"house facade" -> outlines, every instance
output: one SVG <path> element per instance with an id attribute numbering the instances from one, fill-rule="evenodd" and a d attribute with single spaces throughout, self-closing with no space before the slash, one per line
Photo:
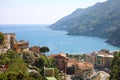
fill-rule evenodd
<path id="1" fill-rule="evenodd" d="M 85 61 L 87 61 L 93 64 L 93 66 L 94 64 L 96 68 L 103 68 L 104 67 L 109 68 L 112 62 L 113 56 L 114 58 L 113 54 L 106 50 L 102 50 L 100 51 L 95 53 L 95 52 L 88 55 L 88 53 L 85 57 Z"/>
<path id="2" fill-rule="evenodd" d="M 79 62 L 76 67 L 75 70 L 74 77 L 77 79 L 83 79 L 86 78 L 84 79 L 91 77 L 89 76 L 93 75 L 94 68 L 92 64 L 88 62 Z"/>
<path id="3" fill-rule="evenodd" d="M 38 46 L 32 46 L 34 47 L 30 47 L 29 50 L 32 51 L 36 53 L 40 53 L 40 47 Z"/>
<path id="4" fill-rule="evenodd" d="M 0 53 L 5 53 L 10 49 L 12 49 L 13 51 L 15 39 L 16 34 L 14 33 L 3 33 L 4 37 L 4 44 L 3 44 L 1 49 L 0 47 Z"/>
<path id="5" fill-rule="evenodd" d="M 112 62 L 113 56 L 114 55 L 104 54 L 98 54 L 96 58 L 96 65 L 100 67 L 105 67 L 109 68 Z"/>
<path id="6" fill-rule="evenodd" d="M 4 40 L 4 48 L 9 49 L 13 49 L 15 40 L 16 40 L 16 34 L 14 33 L 3 33 L 5 39 Z"/>
<path id="7" fill-rule="evenodd" d="M 66 54 L 62 53 L 58 53 L 60 54 L 51 55 L 50 57 L 56 58 L 55 59 L 56 63 L 55 63 L 57 68 L 61 71 L 63 71 L 65 74 L 67 69 L 67 65 L 68 57 L 67 59 Z"/>
<path id="8" fill-rule="evenodd" d="M 14 50 L 16 50 L 18 52 L 25 52 L 29 50 L 29 42 L 27 41 L 21 40 L 17 42 L 14 44 Z"/>

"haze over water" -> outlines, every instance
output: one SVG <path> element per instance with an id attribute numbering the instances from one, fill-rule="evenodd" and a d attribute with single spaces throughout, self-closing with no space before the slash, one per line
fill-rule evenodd
<path id="1" fill-rule="evenodd" d="M 116 50 L 120 49 L 119 47 L 116 47 L 111 45 L 107 43 L 105 43 L 105 39 L 103 39 L 95 37 L 78 36 L 73 36 L 65 35 L 68 33 L 65 31 L 54 31 L 50 29 L 49 29 L 45 27 L 49 25 L 0 25 L 0 31 L 3 32 L 12 33 L 16 33 L 16 39 L 19 40 L 24 40 L 29 41 L 30 46 L 40 46 L 40 47 L 44 46 L 48 46 L 50 48 L 50 52 L 47 54 L 57 53 L 62 52 L 72 54 L 89 53 L 94 51 L 98 51 L 102 49 L 115 50 Z"/>

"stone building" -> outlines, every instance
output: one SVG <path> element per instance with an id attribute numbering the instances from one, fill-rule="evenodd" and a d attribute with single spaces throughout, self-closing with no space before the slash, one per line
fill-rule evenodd
<path id="1" fill-rule="evenodd" d="M 18 52 L 25 52 L 29 50 L 29 42 L 27 41 L 21 40 L 17 42 L 14 44 L 14 50 L 16 50 Z"/>
<path id="2" fill-rule="evenodd" d="M 4 40 L 4 44 L 3 48 L 9 49 L 13 49 L 14 47 L 14 43 L 16 39 L 16 34 L 14 33 L 3 33 L 5 38 Z"/>

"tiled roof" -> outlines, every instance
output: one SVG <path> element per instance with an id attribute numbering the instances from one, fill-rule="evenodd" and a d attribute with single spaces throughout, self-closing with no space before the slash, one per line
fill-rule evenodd
<path id="1" fill-rule="evenodd" d="M 79 62 L 75 59 L 68 58 L 67 66 L 69 67 L 73 65 L 77 65 Z"/>
<path id="2" fill-rule="evenodd" d="M 93 65 L 91 63 L 87 62 L 81 62 L 79 63 L 78 64 L 78 68 L 82 70 L 85 70 L 93 68 Z"/>
<path id="3" fill-rule="evenodd" d="M 62 57 L 67 58 L 66 54 L 62 53 L 58 53 L 60 54 L 53 54 L 48 57 L 51 57 L 62 56 Z"/>

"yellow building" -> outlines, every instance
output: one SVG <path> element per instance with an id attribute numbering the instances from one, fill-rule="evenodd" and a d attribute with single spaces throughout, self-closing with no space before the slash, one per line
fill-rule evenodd
<path id="1" fill-rule="evenodd" d="M 114 55 L 108 54 L 98 54 L 96 59 L 97 59 L 96 61 L 96 65 L 100 67 L 105 67 L 109 68 L 112 62 L 113 56 Z"/>

